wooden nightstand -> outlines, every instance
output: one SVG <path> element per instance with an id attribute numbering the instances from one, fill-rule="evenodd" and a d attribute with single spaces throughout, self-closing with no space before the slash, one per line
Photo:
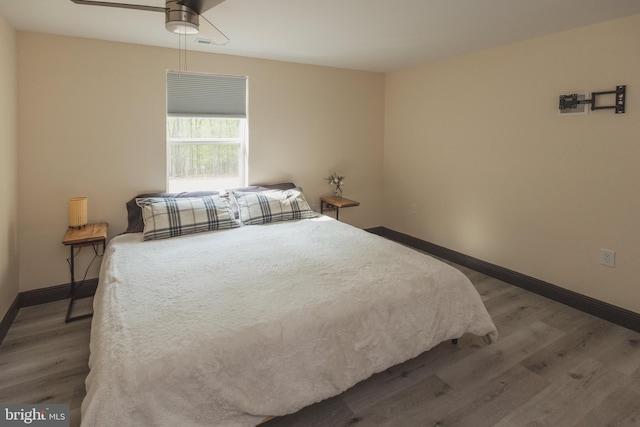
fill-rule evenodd
<path id="1" fill-rule="evenodd" d="M 103 256 L 106 245 L 108 223 L 99 223 L 97 224 L 89 224 L 80 229 L 73 229 L 69 228 L 65 234 L 62 243 L 70 248 L 70 256 L 68 260 L 70 268 L 71 281 L 70 300 L 65 322 L 87 318 L 92 316 L 92 313 L 71 317 L 74 301 L 81 298 L 76 297 L 76 291 L 82 284 L 84 280 L 76 284 L 75 275 L 75 257 L 84 246 L 93 246 L 95 256 Z M 99 252 L 99 245 L 102 245 L 102 253 Z M 74 250 L 79 247 L 78 253 Z"/>
<path id="2" fill-rule="evenodd" d="M 336 220 L 339 220 L 339 209 L 349 207 L 359 206 L 360 202 L 359 202 L 342 197 L 332 196 L 323 196 L 320 198 L 321 202 L 321 213 L 324 213 L 324 210 L 327 209 L 331 210 L 335 209 L 336 213 Z"/>

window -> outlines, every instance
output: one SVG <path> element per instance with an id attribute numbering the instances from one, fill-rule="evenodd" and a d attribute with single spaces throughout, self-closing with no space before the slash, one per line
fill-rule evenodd
<path id="1" fill-rule="evenodd" d="M 167 117 L 168 158 L 168 192 L 175 192 L 205 190 L 220 190 L 244 186 L 244 154 L 246 119 L 224 119 L 212 117 Z"/>
<path id="2" fill-rule="evenodd" d="M 169 192 L 208 190 L 222 190 L 246 185 L 247 122 L 246 113 L 246 78 L 242 77 L 204 74 L 168 72 L 167 79 L 167 179 Z"/>

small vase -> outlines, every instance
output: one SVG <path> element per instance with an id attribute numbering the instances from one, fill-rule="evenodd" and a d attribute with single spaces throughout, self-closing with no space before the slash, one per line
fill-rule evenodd
<path id="1" fill-rule="evenodd" d="M 342 197 L 342 188 L 338 186 L 336 186 L 334 190 L 334 196 L 337 197 Z"/>

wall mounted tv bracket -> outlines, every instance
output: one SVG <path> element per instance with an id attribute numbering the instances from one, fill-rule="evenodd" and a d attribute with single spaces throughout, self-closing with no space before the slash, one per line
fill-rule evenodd
<path id="1" fill-rule="evenodd" d="M 618 85 L 614 91 L 591 92 L 592 99 L 578 100 L 578 94 L 562 95 L 559 98 L 559 107 L 561 110 L 574 109 L 580 104 L 591 104 L 591 110 L 608 109 L 615 109 L 615 114 L 621 114 L 625 113 L 626 85 Z M 615 105 L 611 105 L 601 106 L 597 104 L 597 97 L 603 95 L 609 95 L 614 93 L 615 97 Z"/>

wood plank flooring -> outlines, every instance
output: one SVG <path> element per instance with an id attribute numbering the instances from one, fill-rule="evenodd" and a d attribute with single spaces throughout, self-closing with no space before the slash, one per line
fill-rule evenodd
<path id="1" fill-rule="evenodd" d="M 263 427 L 290 426 L 498 426 L 502 427 L 523 426 L 640 426 L 640 334 L 618 326 L 475 272 L 458 266 L 472 281 L 481 295 L 501 334 L 498 342 L 488 346 L 479 337 L 464 335 L 456 346 L 447 341 L 413 359 L 375 375 L 337 396 L 303 409 L 297 413 L 268 421 Z M 21 309 L 0 348 L 0 403 L 69 403 L 71 410 L 71 426 L 79 426 L 80 406 L 85 393 L 84 382 L 88 369 L 90 318 L 66 324 L 64 320 L 67 304 L 66 300 Z"/>
<path id="2" fill-rule="evenodd" d="M 0 403 L 70 404 L 70 426 L 80 426 L 80 405 L 85 394 L 84 380 L 88 373 L 89 342 L 91 318 L 68 323 L 64 322 L 69 299 L 28 307 L 20 309 L 0 348 Z M 76 301 L 74 315 L 90 311 L 91 297 Z"/>

